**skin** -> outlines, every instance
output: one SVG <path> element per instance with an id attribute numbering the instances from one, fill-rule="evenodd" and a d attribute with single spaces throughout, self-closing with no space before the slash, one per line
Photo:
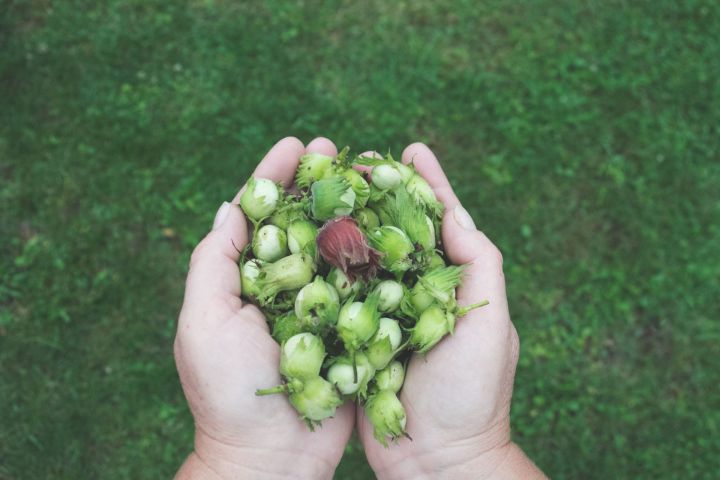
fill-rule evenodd
<path id="1" fill-rule="evenodd" d="M 462 286 L 457 291 L 458 305 L 466 305 L 487 299 L 490 305 L 472 311 L 457 321 L 455 334 L 443 340 L 423 358 L 417 355 L 410 361 L 400 398 L 406 410 L 407 420 L 406 429 L 413 441 L 403 438 L 386 450 L 373 438 L 372 429 L 362 410 L 358 409 L 358 429 L 369 463 L 379 478 L 543 478 L 542 474 L 510 439 L 509 414 L 513 383 L 519 351 L 518 335 L 510 320 L 500 252 L 484 234 L 478 230 L 454 193 L 437 159 L 427 146 L 417 143 L 406 147 L 401 159 L 406 164 L 412 161 L 420 174 L 426 179 L 445 208 L 442 226 L 443 246 L 453 264 L 469 264 L 464 273 Z"/>
<path id="2" fill-rule="evenodd" d="M 247 222 L 238 204 L 239 193 L 230 205 L 221 207 L 212 230 L 192 253 L 183 306 L 180 314 L 175 344 L 175 358 L 182 386 L 194 417 L 196 428 L 194 451 L 177 474 L 177 478 L 331 478 L 352 431 L 355 419 L 355 408 L 352 403 L 339 408 L 334 418 L 324 421 L 321 429 L 311 433 L 283 395 L 255 397 L 254 390 L 279 385 L 279 347 L 271 337 L 264 317 L 256 307 L 240 301 L 240 278 L 237 263 L 239 255 L 232 243 L 240 250 L 248 243 Z M 257 167 L 253 175 L 281 182 L 289 188 L 300 157 L 305 151 L 336 155 L 335 145 L 325 139 L 316 139 L 306 147 L 296 138 L 286 138 L 276 144 Z"/>
<path id="3" fill-rule="evenodd" d="M 262 313 L 254 306 L 241 303 L 237 248 L 242 249 L 248 242 L 247 223 L 235 199 L 219 209 L 212 230 L 193 251 L 175 343 L 175 357 L 180 379 L 196 423 L 195 447 L 175 478 L 331 478 L 356 423 L 370 464 L 379 478 L 543 478 L 542 474 L 510 440 L 509 411 L 513 380 L 519 348 L 517 334 L 509 319 L 500 252 L 474 225 L 459 203 L 433 153 L 423 144 L 412 144 L 402 153 L 405 164 L 412 160 L 446 207 L 442 231 L 447 256 L 456 264 L 470 263 L 458 295 L 460 306 L 487 298 L 491 304 L 458 320 L 455 335 L 444 340 L 424 358 L 412 359 L 400 397 L 407 411 L 407 431 L 415 441 L 403 439 L 386 450 L 372 437 L 372 429 L 361 409 L 349 403 L 338 409 L 334 418 L 323 421 L 322 428 L 311 433 L 284 396 L 255 397 L 254 390 L 279 384 L 279 346 L 272 340 Z M 272 179 L 290 188 L 299 157 L 307 152 L 335 155 L 338 151 L 331 141 L 319 137 L 306 146 L 293 137 L 278 141 L 257 167 L 254 176 Z"/>

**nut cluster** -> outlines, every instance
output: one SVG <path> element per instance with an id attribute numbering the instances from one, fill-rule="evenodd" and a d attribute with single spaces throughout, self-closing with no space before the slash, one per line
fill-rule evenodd
<path id="1" fill-rule="evenodd" d="M 460 307 L 455 300 L 455 290 L 460 282 L 463 267 L 448 265 L 439 242 L 439 225 L 443 209 L 427 182 L 410 166 L 396 161 L 391 157 L 349 157 L 347 148 L 335 157 L 318 154 L 303 155 L 295 176 L 295 188 L 287 192 L 269 179 L 251 178 L 239 202 L 254 227 L 253 240 L 243 254 L 240 268 L 243 298 L 258 305 L 267 317 L 274 339 L 282 346 L 279 370 L 285 383 L 255 392 L 259 395 L 284 393 L 311 429 L 333 414 L 346 399 L 361 403 L 374 427 L 375 438 L 387 447 L 387 440 L 405 436 L 406 413 L 398 397 L 405 378 L 405 366 L 413 351 L 424 355 L 454 329 L 456 318 L 488 302 Z M 371 167 L 370 181 L 356 166 Z"/>

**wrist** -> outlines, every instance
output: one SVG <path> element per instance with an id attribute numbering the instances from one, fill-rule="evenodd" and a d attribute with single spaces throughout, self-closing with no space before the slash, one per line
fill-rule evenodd
<path id="1" fill-rule="evenodd" d="M 291 478 L 331 478 L 337 466 L 333 465 L 321 458 L 312 456 L 305 452 L 289 452 L 275 447 L 271 448 L 259 447 L 251 443 L 235 444 L 218 440 L 198 431 L 195 438 L 195 449 L 185 464 L 191 463 L 198 475 L 189 478 L 200 478 L 210 480 L 244 478 L 280 479 Z M 178 478 L 183 479 L 179 471 Z M 186 464 L 181 471 L 185 469 Z"/>
<path id="2" fill-rule="evenodd" d="M 378 472 L 378 479 L 468 479 L 479 480 L 547 479 L 547 477 L 534 464 L 515 443 L 509 442 L 504 445 L 496 447 L 463 461 L 453 461 L 454 456 L 441 449 L 434 455 L 428 455 L 420 458 L 408 459 L 395 466 L 392 471 Z"/>
<path id="3" fill-rule="evenodd" d="M 382 480 L 419 479 L 493 479 L 496 471 L 506 458 L 513 444 L 508 444 L 482 453 L 470 458 L 461 459 L 441 449 L 434 453 L 429 453 L 421 457 L 409 458 L 384 471 L 376 472 L 378 478 Z"/>
<path id="4" fill-rule="evenodd" d="M 545 479 L 547 478 L 541 470 L 529 459 L 518 445 L 510 443 L 507 448 L 503 459 L 496 467 L 488 478 L 494 480 L 529 479 Z"/>
<path id="5" fill-rule="evenodd" d="M 467 479 L 491 479 L 516 446 L 510 440 L 509 422 L 501 421 L 480 436 L 441 442 L 424 443 L 421 438 L 415 438 L 411 443 L 412 452 L 401 460 L 374 469 L 378 479 Z"/>

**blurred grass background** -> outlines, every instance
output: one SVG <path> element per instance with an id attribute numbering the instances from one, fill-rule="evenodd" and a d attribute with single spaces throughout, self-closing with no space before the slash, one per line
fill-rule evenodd
<path id="1" fill-rule="evenodd" d="M 539 466 L 554 478 L 711 478 L 720 468 L 719 319 L 720 257 L 720 5 L 713 0 L 599 1 L 581 0 L 357 2 L 343 1 L 266 2 L 123 0 L 91 1 L 3 0 L 0 9 L 0 478 L 170 478 L 192 447 L 192 421 L 176 377 L 171 348 L 189 252 L 208 229 L 219 203 L 232 197 L 267 149 L 279 138 L 293 134 L 306 142 L 321 134 L 356 150 L 401 151 L 410 141 L 425 141 L 436 151 L 466 207 L 504 253 L 511 311 L 523 342 L 512 413 L 514 437 Z M 371 478 L 360 446 L 352 443 L 337 473 L 337 478 Z"/>

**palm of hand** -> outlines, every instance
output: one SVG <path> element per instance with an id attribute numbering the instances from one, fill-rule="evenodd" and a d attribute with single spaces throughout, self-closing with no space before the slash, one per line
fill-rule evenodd
<path id="1" fill-rule="evenodd" d="M 387 449 L 374 440 L 371 427 L 360 414 L 359 424 L 361 436 L 369 462 L 379 472 L 406 460 L 421 463 L 425 460 L 434 466 L 442 465 L 443 460 L 434 455 L 438 452 L 457 449 L 458 457 L 446 456 L 443 461 L 451 465 L 478 456 L 486 450 L 497 447 L 508 441 L 506 426 L 518 347 L 515 331 L 491 331 L 478 312 L 469 314 L 458 322 L 455 335 L 444 340 L 424 358 L 417 355 L 410 361 L 406 378 L 400 398 L 406 409 L 407 419 L 406 430 L 412 434 L 413 441 L 402 439 Z"/>
<path id="2" fill-rule="evenodd" d="M 339 458 L 345 445 L 336 438 L 345 438 L 354 421 L 353 411 L 347 409 L 339 411 L 335 419 L 324 422 L 322 431 L 311 433 L 284 396 L 255 397 L 254 390 L 279 384 L 281 379 L 278 373 L 279 347 L 269 334 L 264 316 L 252 306 L 229 305 L 223 302 L 210 301 L 203 315 L 204 324 L 198 327 L 191 321 L 181 323 L 187 325 L 179 331 L 176 343 L 176 358 L 180 375 L 198 430 L 216 441 L 232 446 L 250 443 L 254 448 L 283 451 L 325 459 Z"/>

